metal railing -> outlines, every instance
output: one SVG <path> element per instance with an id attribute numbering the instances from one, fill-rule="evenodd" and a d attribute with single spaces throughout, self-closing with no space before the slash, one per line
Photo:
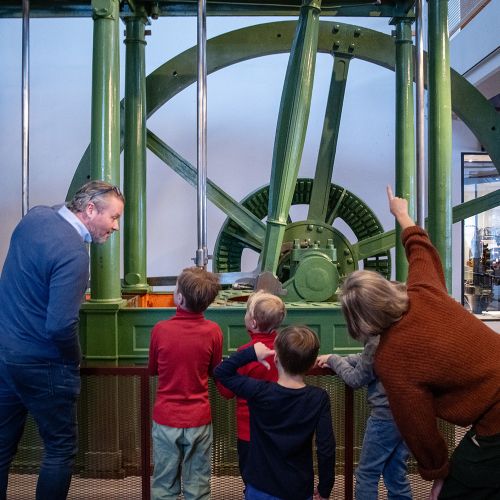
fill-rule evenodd
<path id="1" fill-rule="evenodd" d="M 157 381 L 156 377 L 150 377 L 146 366 L 99 366 L 82 366 L 82 390 L 79 402 L 79 449 L 68 499 L 149 500 L 152 465 L 151 440 L 151 415 Z M 336 480 L 331 498 L 353 499 L 354 468 L 359 458 L 368 411 L 365 389 L 353 391 L 333 375 L 308 376 L 307 383 L 322 387 L 330 394 L 332 416 L 337 443 Z M 212 499 L 217 500 L 236 500 L 242 497 L 243 485 L 239 473 L 236 446 L 235 400 L 228 401 L 219 396 L 214 384 L 210 382 L 210 395 L 214 433 L 212 464 Z M 29 418 L 11 471 L 8 494 L 9 500 L 34 498 L 38 468 L 42 457 L 42 444 L 33 420 Z M 415 461 L 409 463 L 409 476 L 415 499 L 426 498 L 431 484 L 418 477 Z M 441 430 L 452 451 L 458 436 L 453 426 L 442 423 Z M 384 498 L 383 486 L 381 485 L 380 498 Z"/>

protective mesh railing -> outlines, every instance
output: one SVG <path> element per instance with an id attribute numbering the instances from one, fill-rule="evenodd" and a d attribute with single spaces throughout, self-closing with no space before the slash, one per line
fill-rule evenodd
<path id="1" fill-rule="evenodd" d="M 157 380 L 148 376 L 146 367 L 82 368 L 82 391 L 79 403 L 79 450 L 69 496 L 69 500 L 98 499 L 106 500 L 131 499 L 150 499 L 150 474 L 152 470 L 152 457 L 150 437 L 151 413 Z M 358 461 L 368 412 L 365 390 L 351 391 L 334 376 L 307 376 L 307 383 L 323 387 L 330 395 L 334 428 L 337 442 L 336 480 L 331 499 L 353 499 L 353 469 Z M 212 465 L 212 500 L 236 500 L 242 498 L 243 484 L 239 474 L 236 445 L 235 401 L 221 398 L 211 382 L 210 387 L 214 433 Z M 42 446 L 34 422 L 29 418 L 10 474 L 8 496 L 9 500 L 28 500 L 34 498 L 38 468 L 42 457 Z M 408 465 L 414 500 L 427 499 L 431 484 L 421 479 L 413 461 Z M 465 431 L 440 422 L 442 432 L 452 451 Z M 382 480 L 379 499 L 387 498 Z"/>

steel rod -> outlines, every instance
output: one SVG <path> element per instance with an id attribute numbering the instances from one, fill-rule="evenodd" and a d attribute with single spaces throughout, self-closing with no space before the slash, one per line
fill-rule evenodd
<path id="1" fill-rule="evenodd" d="M 30 41 L 29 37 L 30 19 L 30 5 L 29 0 L 23 0 L 22 6 L 23 10 L 22 35 L 22 215 L 24 216 L 29 209 L 29 100 L 30 94 L 29 89 L 29 53 L 30 55 L 29 47 Z"/>
<path id="2" fill-rule="evenodd" d="M 197 31 L 197 66 L 198 70 L 197 75 L 197 213 L 198 247 L 195 260 L 196 266 L 205 268 L 208 262 L 207 241 L 207 214 L 206 195 L 207 173 L 207 76 L 206 53 L 206 0 L 199 0 L 198 6 Z"/>
<path id="3" fill-rule="evenodd" d="M 415 68 L 416 90 L 416 97 L 415 101 L 416 105 L 416 223 L 423 228 L 425 224 L 425 162 L 424 153 L 425 149 L 424 134 L 424 67 L 423 26 L 422 0 L 416 0 L 416 20 L 415 24 L 416 30 L 416 57 Z"/>

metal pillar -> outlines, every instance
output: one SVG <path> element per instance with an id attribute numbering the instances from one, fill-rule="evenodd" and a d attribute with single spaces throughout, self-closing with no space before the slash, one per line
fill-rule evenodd
<path id="1" fill-rule="evenodd" d="M 416 33 L 415 39 L 416 49 L 415 71 L 416 87 L 415 97 L 416 109 L 416 215 L 416 222 L 419 226 L 425 227 L 425 160 L 424 153 L 425 149 L 424 128 L 424 56 L 423 33 L 423 13 L 422 0 L 416 0 L 416 7 L 415 5 L 416 17 L 415 25 Z"/>
<path id="2" fill-rule="evenodd" d="M 429 100 L 428 139 L 428 171 L 429 207 L 428 226 L 430 237 L 438 250 L 442 260 L 447 286 L 451 291 L 452 269 L 451 241 L 452 233 L 451 174 L 452 136 L 452 120 L 448 30 L 447 26 L 448 0 L 430 0 L 428 4 L 428 45 L 428 96 Z"/>
<path id="3" fill-rule="evenodd" d="M 23 10 L 22 37 L 22 213 L 23 217 L 29 210 L 29 68 L 29 49 L 30 41 L 29 37 L 30 19 L 30 4 L 29 0 L 23 0 L 22 4 Z"/>
<path id="4" fill-rule="evenodd" d="M 395 145 L 396 180 L 395 184 L 397 196 L 403 197 L 409 201 L 409 213 L 413 218 L 415 213 L 415 141 L 413 95 L 413 50 L 411 28 L 411 19 L 401 19 L 396 21 L 396 63 L 395 67 L 396 89 L 396 122 Z M 400 239 L 401 229 L 397 224 L 396 229 L 396 279 L 402 282 L 406 281 L 408 265 L 404 249 Z"/>
<path id="5" fill-rule="evenodd" d="M 92 84 L 91 133 L 91 178 L 103 180 L 118 185 L 120 178 L 120 112 L 119 87 L 119 0 L 92 0 L 94 27 L 93 48 Z M 112 302 L 121 301 L 120 270 L 120 235 L 115 233 L 104 245 L 91 245 L 91 300 L 99 302 Z"/>
<path id="6" fill-rule="evenodd" d="M 198 247 L 196 252 L 195 261 L 196 266 L 206 268 L 208 261 L 207 238 L 207 210 L 206 203 L 207 197 L 206 193 L 207 189 L 207 74 L 206 51 L 206 0 L 199 0 L 198 5 L 197 30 L 197 132 L 197 225 Z"/>
<path id="7" fill-rule="evenodd" d="M 147 19 L 145 12 L 142 17 L 130 17 L 126 19 L 126 31 L 125 106 L 124 129 L 124 191 L 126 199 L 126 204 L 124 214 L 124 291 L 133 292 L 148 292 L 150 288 L 147 283 L 147 236 L 146 232 L 147 222 L 146 215 L 147 209 L 146 196 L 146 116 L 145 29 Z"/>
<path id="8" fill-rule="evenodd" d="M 302 5 L 285 78 L 285 82 L 281 100 L 273 154 L 269 204 L 266 234 L 263 250 L 261 256 L 261 271 L 276 273 L 283 238 L 286 226 L 301 159 L 309 115 L 317 48 L 321 0 L 304 0 Z"/>

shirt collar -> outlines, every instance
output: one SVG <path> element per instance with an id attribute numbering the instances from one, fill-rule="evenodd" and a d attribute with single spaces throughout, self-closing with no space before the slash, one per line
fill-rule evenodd
<path id="1" fill-rule="evenodd" d="M 176 312 L 175 316 L 178 318 L 189 318 L 193 319 L 204 318 L 204 316 L 203 312 L 194 312 L 186 310 L 178 306 L 176 306 Z"/>
<path id="2" fill-rule="evenodd" d="M 265 332 L 249 331 L 249 335 L 252 340 L 257 341 L 264 341 L 261 339 L 265 339 L 271 337 L 276 337 L 277 335 L 277 331 L 275 330 L 270 331 L 272 332 Z"/>
<path id="3" fill-rule="evenodd" d="M 74 213 L 67 208 L 66 205 L 62 205 L 58 212 L 63 218 L 73 226 L 80 235 L 85 243 L 92 243 L 92 238 L 90 233 L 87 228 Z"/>

